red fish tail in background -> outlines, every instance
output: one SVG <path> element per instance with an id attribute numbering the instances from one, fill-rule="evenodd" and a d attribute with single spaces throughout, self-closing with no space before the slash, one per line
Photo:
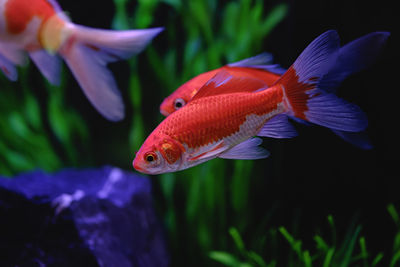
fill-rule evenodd
<path id="1" fill-rule="evenodd" d="M 86 95 L 90 101 L 101 114 L 108 119 L 114 121 L 121 120 L 124 116 L 124 107 L 121 95 L 111 72 L 106 66 L 108 63 L 127 58 L 142 51 L 147 44 L 163 29 L 157 28 L 141 30 L 135 30 L 119 31 L 94 29 L 76 25 L 69 25 L 71 28 L 71 34 L 69 39 L 60 50 L 60 53 L 68 65 Z"/>
<path id="2" fill-rule="evenodd" d="M 288 115 L 308 121 L 334 130 L 338 130 L 348 132 L 358 132 L 364 130 L 367 125 L 367 119 L 365 115 L 358 106 L 347 102 L 339 98 L 335 95 L 319 89 L 319 82 L 324 75 L 328 73 L 336 62 L 339 54 L 339 38 L 336 31 L 328 31 L 313 41 L 302 53 L 295 62 L 281 78 L 276 82 L 275 86 L 281 86 L 285 97 L 285 104 Z"/>

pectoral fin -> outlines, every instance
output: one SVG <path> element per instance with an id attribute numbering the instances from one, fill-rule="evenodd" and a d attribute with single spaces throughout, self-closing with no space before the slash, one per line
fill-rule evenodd
<path id="1" fill-rule="evenodd" d="M 257 135 L 258 136 L 277 138 L 292 138 L 296 136 L 297 136 L 297 132 L 293 125 L 288 121 L 288 117 L 284 114 L 279 114 L 281 115 L 277 115 L 268 121 L 263 127 Z"/>
<path id="2" fill-rule="evenodd" d="M 189 159 L 191 161 L 196 160 L 200 160 L 212 157 L 217 155 L 227 149 L 227 147 L 225 146 L 223 141 L 219 141 L 219 142 L 203 148 L 198 151 L 190 156 Z"/>

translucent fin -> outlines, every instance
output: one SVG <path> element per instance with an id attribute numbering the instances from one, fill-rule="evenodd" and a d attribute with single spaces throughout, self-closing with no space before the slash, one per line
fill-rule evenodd
<path id="1" fill-rule="evenodd" d="M 72 24 L 67 25 L 72 32 L 69 43 L 62 48 L 60 52 L 86 95 L 90 101 L 94 106 L 103 116 L 112 121 L 118 121 L 124 119 L 124 105 L 112 73 L 107 68 L 107 63 L 128 58 L 144 49 L 149 43 L 163 28 L 120 31 L 95 29 Z"/>
<path id="2" fill-rule="evenodd" d="M 247 58 L 240 61 L 228 64 L 228 66 L 235 67 L 246 67 L 258 65 L 267 65 L 272 64 L 273 60 L 273 58 L 272 54 L 264 52 L 253 57 Z"/>
<path id="3" fill-rule="evenodd" d="M 339 37 L 336 31 L 331 30 L 322 34 L 309 44 L 305 50 L 301 53 L 292 66 L 298 76 L 298 81 L 306 83 L 316 83 L 315 79 L 319 79 L 329 71 L 335 63 L 338 55 L 339 47 Z M 284 77 L 280 78 L 284 80 Z"/>
<path id="4" fill-rule="evenodd" d="M 320 79 L 330 70 L 335 63 L 337 59 L 339 47 L 339 38 L 336 31 L 328 31 L 318 37 L 305 49 L 294 63 L 282 77 L 276 82 L 283 88 L 286 99 L 286 104 L 289 115 L 332 129 L 350 132 L 358 132 L 364 130 L 367 125 L 367 118 L 360 108 L 343 100 L 332 94 L 325 93 L 324 91 L 318 89 Z"/>
<path id="5" fill-rule="evenodd" d="M 60 81 L 61 61 L 61 60 L 58 56 L 49 54 L 47 51 L 43 50 L 39 50 L 34 52 L 30 52 L 29 55 L 35 64 L 41 72 L 51 84 L 55 85 L 59 85 Z"/>
<path id="6" fill-rule="evenodd" d="M 259 146 L 262 142 L 262 138 L 252 138 L 245 141 L 235 146 L 219 155 L 218 156 L 219 158 L 232 159 L 240 159 L 247 160 L 256 159 L 260 159 L 268 157 L 270 154 L 267 150 Z"/>
<path id="7" fill-rule="evenodd" d="M 26 65 L 28 62 L 26 54 L 23 50 L 15 48 L 12 44 L 8 44 L 0 43 L 0 54 L 2 54 L 4 58 L 5 58 L 15 65 L 22 66 Z"/>
<path id="8" fill-rule="evenodd" d="M 18 78 L 18 73 L 16 68 L 13 63 L 11 63 L 8 59 L 4 57 L 0 54 L 0 68 L 1 70 L 8 79 L 12 81 L 16 81 Z"/>
<path id="9" fill-rule="evenodd" d="M 264 52 L 258 55 L 233 63 L 227 65 L 231 67 L 243 67 L 260 69 L 268 71 L 276 74 L 281 75 L 287 70 L 283 68 L 278 64 L 272 64 L 273 60 L 273 58 L 272 54 Z"/>
<path id="10" fill-rule="evenodd" d="M 330 129 L 332 132 L 345 141 L 361 149 L 368 150 L 373 148 L 373 146 L 368 136 L 365 131 L 357 132 L 351 132 L 332 129 Z M 311 126 L 315 124 L 293 117 L 292 119 L 299 123 L 309 126 Z"/>
<path id="11" fill-rule="evenodd" d="M 333 94 L 320 94 L 310 99 L 309 98 L 307 105 L 309 110 L 304 113 L 308 121 L 331 129 L 349 132 L 359 132 L 364 130 L 368 125 L 367 118 L 364 112 L 357 106 L 337 97 Z"/>
<path id="12" fill-rule="evenodd" d="M 332 130 L 333 132 L 345 141 L 361 149 L 368 150 L 372 149 L 374 147 L 373 146 L 368 136 L 365 131 L 359 132 L 349 132 L 334 130 Z"/>
<path id="13" fill-rule="evenodd" d="M 113 62 L 118 60 L 130 58 L 132 56 L 139 53 L 150 43 L 153 38 L 161 32 L 163 28 L 142 29 L 136 30 L 127 30 L 121 31 L 97 29 L 87 27 L 79 25 L 74 25 L 75 36 L 78 41 L 79 42 L 86 45 L 99 54 L 98 57 L 102 57 L 103 60 L 107 62 Z"/>
<path id="14" fill-rule="evenodd" d="M 292 138 L 297 136 L 298 135 L 296 130 L 292 124 L 288 121 L 288 119 L 287 115 L 281 114 L 279 114 L 274 117 L 267 122 L 260 131 L 257 135 L 258 136 L 268 137 L 275 138 Z"/>
<path id="15" fill-rule="evenodd" d="M 64 58 L 85 94 L 93 105 L 103 116 L 112 121 L 118 121 L 124 118 L 124 106 L 123 101 L 112 74 L 106 67 L 106 62 L 97 56 L 98 53 L 85 45 L 79 44 L 75 44 L 70 49 Z"/>
<path id="16" fill-rule="evenodd" d="M 62 10 L 60 6 L 57 2 L 56 0 L 47 0 L 48 3 L 52 6 L 56 13 L 61 12 L 62 12 Z"/>
<path id="17" fill-rule="evenodd" d="M 319 88 L 329 92 L 335 92 L 335 90 L 345 78 L 352 74 L 360 71 L 372 65 L 380 53 L 385 44 L 390 33 L 386 32 L 373 32 L 357 39 L 347 44 L 340 48 L 338 58 L 334 66 L 322 79 L 319 84 Z"/>

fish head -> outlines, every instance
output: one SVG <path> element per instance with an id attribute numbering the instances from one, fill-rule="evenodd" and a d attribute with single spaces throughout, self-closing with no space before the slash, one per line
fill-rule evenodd
<path id="1" fill-rule="evenodd" d="M 193 78 L 182 85 L 166 98 L 164 100 L 160 106 L 160 112 L 165 116 L 167 116 L 186 105 L 193 97 L 205 83 L 215 75 L 220 69 L 215 70 L 203 73 Z"/>
<path id="2" fill-rule="evenodd" d="M 146 140 L 140 149 L 136 154 L 135 158 L 133 162 L 133 167 L 138 171 L 147 174 L 157 174 L 176 171 L 180 169 L 182 164 L 183 160 L 182 160 L 185 149 L 182 144 L 178 141 L 168 136 L 164 135 L 159 135 L 153 132 Z"/>
<path id="3" fill-rule="evenodd" d="M 190 83 L 186 83 L 181 86 L 174 92 L 171 95 L 164 99 L 160 106 L 160 113 L 166 117 L 186 105 L 186 104 L 192 97 L 197 91 L 198 89 L 192 87 Z"/>

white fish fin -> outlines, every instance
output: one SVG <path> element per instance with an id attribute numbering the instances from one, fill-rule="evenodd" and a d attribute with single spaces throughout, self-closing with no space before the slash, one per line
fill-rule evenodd
<path id="1" fill-rule="evenodd" d="M 75 44 L 71 46 L 67 53 L 63 55 L 66 62 L 85 94 L 96 109 L 106 118 L 112 121 L 118 121 L 124 118 L 124 106 L 123 101 L 112 74 L 107 68 L 105 61 L 98 57 L 98 53 L 92 49 L 82 44 L 75 43 Z"/>
<path id="2" fill-rule="evenodd" d="M 0 53 L 0 68 L 7 78 L 11 80 L 12 81 L 16 81 L 18 78 L 18 73 L 16 68 L 13 63 L 12 63 L 6 58 L 2 55 Z"/>
<path id="3" fill-rule="evenodd" d="M 90 101 L 101 114 L 109 120 L 114 121 L 118 121 L 124 119 L 124 105 L 116 84 L 112 74 L 107 68 L 107 63 L 128 58 L 133 55 L 139 53 L 163 28 L 120 31 L 95 29 L 77 25 L 67 24 L 72 32 L 70 38 L 71 42 L 61 48 L 60 52 L 86 95 Z"/>
<path id="4" fill-rule="evenodd" d="M 253 159 L 260 159 L 268 157 L 270 154 L 267 150 L 259 146 L 262 142 L 262 138 L 251 138 L 239 144 L 224 152 L 218 156 L 219 158 L 232 159 L 244 159 L 248 160 Z"/>
<path id="5" fill-rule="evenodd" d="M 196 152 L 195 153 L 190 155 L 188 159 L 189 161 L 200 160 L 212 157 L 217 155 L 227 149 L 227 148 L 224 144 L 223 140 L 220 141 L 216 143 L 201 148 Z"/>
<path id="6" fill-rule="evenodd" d="M 19 66 L 23 66 L 27 64 L 28 62 L 26 54 L 26 52 L 21 49 L 19 49 L 15 47 L 11 44 L 0 43 L 0 54 L 1 54 L 8 60 L 12 63 Z"/>
<path id="7" fill-rule="evenodd" d="M 269 53 L 265 52 L 255 56 L 241 60 L 240 61 L 228 64 L 228 66 L 235 67 L 245 67 L 261 65 L 267 65 L 272 64 L 273 60 L 273 55 Z"/>
<path id="8" fill-rule="evenodd" d="M 52 55 L 47 52 L 48 51 L 42 50 L 36 50 L 38 51 L 30 52 L 29 55 L 42 74 L 43 74 L 50 83 L 54 85 L 59 85 L 60 81 L 61 61 L 61 59 L 56 55 Z"/>
<path id="9" fill-rule="evenodd" d="M 96 29 L 78 25 L 73 25 L 74 36 L 76 37 L 77 42 L 86 45 L 99 54 L 98 57 L 102 57 L 107 63 L 129 58 L 134 55 L 139 53 L 149 44 L 151 40 L 163 30 L 163 28 L 142 29 L 136 30 L 125 30 L 121 31 L 111 30 Z"/>
<path id="10" fill-rule="evenodd" d="M 275 116 L 271 119 L 265 124 L 257 135 L 258 136 L 277 138 L 292 138 L 297 136 L 298 135 L 296 130 L 292 124 L 288 121 L 288 116 L 284 114 L 280 114 Z"/>

